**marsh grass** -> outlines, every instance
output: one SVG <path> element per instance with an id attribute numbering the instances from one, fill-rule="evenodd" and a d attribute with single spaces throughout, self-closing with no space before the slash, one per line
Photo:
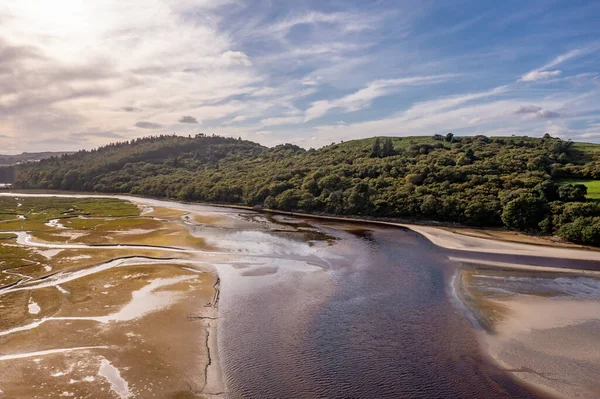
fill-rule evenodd
<path id="1" fill-rule="evenodd" d="M 34 263 L 43 262 L 44 258 L 33 250 L 32 249 L 16 245 L 15 243 L 8 239 L 0 240 L 0 270 L 8 270 L 28 266 Z"/>
<path id="2" fill-rule="evenodd" d="M 139 210 L 135 205 L 129 202 L 116 199 L 82 198 L 68 198 L 46 197 L 42 198 L 28 197 L 18 198 L 6 197 L 0 197 L 0 231 L 49 230 L 53 228 L 44 225 L 50 220 L 59 219 L 74 218 L 78 216 L 106 218 L 117 217 L 121 218 L 139 216 Z M 19 215 L 25 216 L 23 220 L 18 219 Z"/>
<path id="3" fill-rule="evenodd" d="M 69 237 L 59 235 L 66 230 L 59 230 L 44 224 L 53 219 L 58 219 L 62 222 L 79 223 L 78 227 L 84 234 L 88 229 L 97 228 L 101 230 L 93 243 L 106 243 L 106 239 L 102 234 L 112 230 L 124 230 L 144 225 L 150 228 L 158 228 L 158 222 L 148 218 L 139 218 L 139 208 L 130 202 L 117 199 L 77 198 L 68 198 L 46 197 L 42 198 L 28 197 L 0 197 L 0 271 L 16 272 L 27 276 L 38 277 L 48 273 L 46 266 L 53 268 L 63 258 L 68 259 L 71 251 L 62 251 L 65 256 L 56 256 L 50 259 L 42 255 L 38 249 L 24 247 L 16 244 L 16 235 L 11 233 L 2 233 L 2 231 L 24 231 L 33 232 L 34 236 L 48 242 L 64 242 L 69 241 Z M 2 285 L 10 284 L 18 280 L 19 276 L 3 273 L 0 281 Z M 108 256 L 98 256 L 94 254 L 91 259 L 96 262 L 101 259 L 110 260 Z M 67 261 L 72 266 L 76 266 L 80 262 Z M 26 219 L 19 219 L 19 215 L 23 215 Z M 76 257 L 81 251 L 76 256 L 72 253 L 70 257 Z"/>

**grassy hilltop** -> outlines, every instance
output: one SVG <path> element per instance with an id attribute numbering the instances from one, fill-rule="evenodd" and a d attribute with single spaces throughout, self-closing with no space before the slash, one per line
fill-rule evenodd
<path id="1" fill-rule="evenodd" d="M 511 229 L 557 235 L 576 242 L 600 245 L 600 204 L 595 201 L 600 173 L 600 145 L 564 141 L 547 135 L 543 138 L 513 137 L 457 137 L 453 136 L 372 138 L 345 142 L 308 150 L 289 144 L 268 148 L 249 141 L 200 134 L 194 137 L 163 136 L 140 139 L 19 166 L 15 186 L 22 188 L 39 188 L 139 194 L 193 201 L 203 201 L 322 213 L 446 221 L 478 226 L 505 226 Z"/>

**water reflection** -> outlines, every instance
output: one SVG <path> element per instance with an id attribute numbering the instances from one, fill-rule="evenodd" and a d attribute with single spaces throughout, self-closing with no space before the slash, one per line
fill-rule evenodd
<path id="1" fill-rule="evenodd" d="M 447 289 L 452 270 L 443 252 L 419 235 L 406 230 L 372 228 L 332 223 L 322 224 L 303 221 L 297 224 L 307 228 L 306 224 L 333 238 L 330 245 L 314 248 L 306 244 L 283 242 L 277 231 L 268 232 L 257 246 L 248 245 L 247 250 L 265 253 L 265 241 L 276 244 L 270 247 L 277 254 L 285 253 L 289 257 L 318 256 L 321 263 L 330 265 L 319 273 L 305 273 L 298 269 L 291 273 L 282 273 L 257 289 L 240 289 L 222 305 L 221 334 L 222 353 L 229 394 L 232 398 L 289 398 L 440 397 L 536 397 L 534 393 L 520 386 L 509 376 L 486 361 L 470 326 L 450 302 Z"/>

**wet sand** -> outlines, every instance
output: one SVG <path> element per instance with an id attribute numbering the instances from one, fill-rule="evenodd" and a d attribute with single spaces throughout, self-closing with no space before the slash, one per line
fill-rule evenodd
<path id="1" fill-rule="evenodd" d="M 521 267 L 511 268 L 491 262 L 475 263 L 464 263 L 458 274 L 455 285 L 456 293 L 474 319 L 475 325 L 483 327 L 484 331 L 480 336 L 482 345 L 495 361 L 518 378 L 557 397 L 597 398 L 600 394 L 600 350 L 597 339 L 600 333 L 600 273 L 596 272 L 546 268 L 541 271 L 534 267 Z"/>
<path id="2" fill-rule="evenodd" d="M 0 328 L 0 340 L 3 354 L 0 358 L 0 386 L 7 397 L 56 397 L 65 392 L 80 397 L 98 397 L 117 393 L 116 397 L 147 397 L 151 394 L 161 397 L 172 397 L 187 392 L 220 392 L 214 381 L 209 381 L 210 387 L 206 386 L 204 364 L 208 364 L 209 348 L 203 342 L 202 336 L 215 347 L 209 336 L 215 327 L 210 319 L 216 317 L 216 311 L 205 306 L 213 299 L 215 279 L 210 273 L 197 273 L 182 270 L 178 265 L 156 264 L 115 268 L 61 283 L 61 291 L 50 286 L 28 291 L 9 292 L 1 296 L 2 310 L 3 318 Z M 109 388 L 110 379 L 99 377 L 102 362 L 108 362 L 119 371 L 121 378 L 128 387 L 125 393 Z M 41 308 L 39 314 L 27 315 L 22 312 L 27 296 Z M 27 376 L 36 375 L 34 384 Z M 75 351 L 71 348 L 87 348 Z"/>

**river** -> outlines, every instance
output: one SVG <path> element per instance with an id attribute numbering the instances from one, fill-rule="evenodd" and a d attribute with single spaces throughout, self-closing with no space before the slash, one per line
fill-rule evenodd
<path id="1" fill-rule="evenodd" d="M 527 398 L 546 397 L 543 393 L 521 383 L 499 367 L 483 352 L 480 340 L 482 333 L 468 316 L 454 292 L 452 283 L 460 264 L 449 259 L 463 252 L 443 250 L 412 230 L 361 224 L 262 215 L 251 212 L 136 198 L 121 197 L 148 206 L 161 206 L 194 212 L 219 214 L 228 221 L 217 225 L 189 223 L 192 234 L 230 255 L 214 264 L 222 280 L 218 330 L 219 356 L 228 398 L 446 398 L 469 397 L 502 398 Z M 598 262 L 569 262 L 553 259 L 472 253 L 469 257 L 511 262 L 545 265 L 597 269 Z"/>
<path id="2" fill-rule="evenodd" d="M 519 385 L 509 376 L 488 362 L 481 350 L 474 330 L 463 313 L 454 304 L 450 284 L 456 266 L 447 261 L 444 252 L 416 233 L 401 229 L 364 227 L 329 224 L 318 229 L 336 237 L 337 241 L 332 250 L 339 258 L 328 258 L 332 292 L 322 298 L 317 287 L 323 285 L 323 279 L 312 281 L 304 276 L 292 276 L 280 279 L 257 290 L 235 294 L 235 299 L 222 308 L 221 335 L 223 361 L 229 394 L 233 398 L 376 398 L 441 397 L 532 398 L 540 395 Z"/>

